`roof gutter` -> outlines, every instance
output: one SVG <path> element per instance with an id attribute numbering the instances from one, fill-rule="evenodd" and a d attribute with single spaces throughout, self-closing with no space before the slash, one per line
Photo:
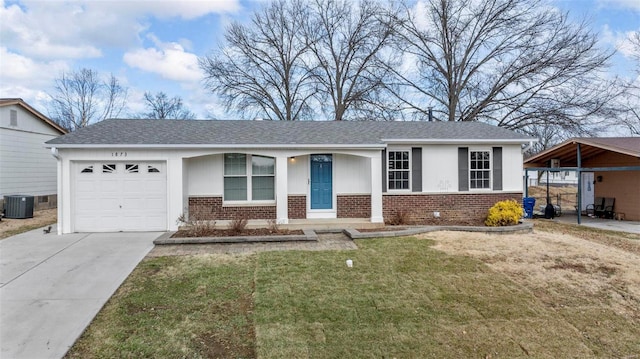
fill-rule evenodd
<path id="1" fill-rule="evenodd" d="M 275 145 L 271 144 L 267 145 L 253 144 L 218 144 L 216 145 L 210 144 L 120 144 L 50 144 L 45 146 L 46 148 L 73 149 L 95 149 L 116 148 L 121 149 L 125 148 L 130 149 L 224 149 L 231 148 L 254 149 L 350 149 L 373 150 L 381 150 L 386 148 L 387 144 L 371 144 L 353 145 L 335 144 L 331 145 L 321 144 L 297 144 Z"/>

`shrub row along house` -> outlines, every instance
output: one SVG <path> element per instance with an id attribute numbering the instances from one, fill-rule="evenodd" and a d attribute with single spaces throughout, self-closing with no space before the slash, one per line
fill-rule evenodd
<path id="1" fill-rule="evenodd" d="M 154 231 L 177 230 L 177 217 L 198 213 L 198 219 L 229 220 L 241 215 L 251 220 L 274 220 L 281 224 L 336 218 L 355 218 L 379 224 L 400 211 L 408 211 L 413 221 L 423 221 L 439 215 L 444 220 L 484 219 L 490 206 L 502 199 L 520 200 L 522 196 L 522 147 L 535 140 L 512 131 L 480 123 L 418 122 L 302 122 L 265 121 L 129 120 L 115 119 L 101 122 L 47 142 L 58 160 L 60 204 L 57 229 L 61 233 L 92 231 Z"/>

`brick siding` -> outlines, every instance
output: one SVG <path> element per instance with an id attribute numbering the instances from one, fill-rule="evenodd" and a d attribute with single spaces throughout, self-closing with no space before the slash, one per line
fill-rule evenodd
<path id="1" fill-rule="evenodd" d="M 371 218 L 371 195 L 337 195 L 337 218 Z"/>
<path id="2" fill-rule="evenodd" d="M 189 197 L 189 211 L 191 219 L 206 220 L 232 220 L 241 216 L 251 219 L 276 219 L 276 205 L 256 206 L 222 206 L 222 197 Z"/>
<path id="3" fill-rule="evenodd" d="M 306 195 L 292 195 L 288 197 L 288 219 L 306 219 Z"/>
<path id="4" fill-rule="evenodd" d="M 408 211 L 411 222 L 418 223 L 425 223 L 433 220 L 433 212 L 438 211 L 443 221 L 464 223 L 471 221 L 481 221 L 485 219 L 489 208 L 499 201 L 508 199 L 512 199 L 520 202 L 522 198 L 522 193 L 460 193 L 456 194 L 431 194 L 383 195 L 383 215 L 386 220 L 390 220 L 400 210 Z M 260 206 L 252 206 L 222 207 L 222 197 L 189 197 L 189 211 L 191 216 L 197 216 L 197 219 L 218 220 L 231 220 L 240 215 L 245 216 L 249 219 L 276 219 L 276 205 Z M 371 200 L 370 195 L 338 195 L 337 200 L 337 218 L 371 218 Z M 302 195 L 288 196 L 288 219 L 306 219 L 306 196 Z"/>
<path id="5" fill-rule="evenodd" d="M 402 210 L 408 211 L 410 220 L 417 223 L 433 221 L 433 211 L 439 211 L 441 220 L 451 222 L 459 222 L 463 223 L 471 221 L 481 221 L 485 219 L 489 208 L 493 206 L 496 202 L 503 200 L 511 199 L 521 202 L 522 198 L 522 193 L 459 193 L 457 194 L 431 194 L 409 195 L 383 195 L 383 215 L 386 221 L 396 215 L 397 211 Z"/>

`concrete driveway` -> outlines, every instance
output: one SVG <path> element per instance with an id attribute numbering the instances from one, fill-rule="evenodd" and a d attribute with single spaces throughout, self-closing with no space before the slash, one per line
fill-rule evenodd
<path id="1" fill-rule="evenodd" d="M 162 233 L 83 233 L 58 236 L 53 229 L 51 234 L 43 234 L 43 230 L 35 230 L 5 239 L 0 241 L 0 357 L 4 359 L 15 358 L 61 358 L 72 345 L 106 302 L 136 266 L 153 247 L 153 240 Z"/>

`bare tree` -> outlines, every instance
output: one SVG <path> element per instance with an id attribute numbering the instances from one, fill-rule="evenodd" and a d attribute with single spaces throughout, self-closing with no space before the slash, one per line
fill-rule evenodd
<path id="1" fill-rule="evenodd" d="M 70 130 L 74 130 L 105 119 L 118 116 L 125 107 L 127 98 L 127 89 L 122 87 L 112 73 L 107 80 L 101 79 L 95 70 L 84 68 L 80 70 L 61 74 L 60 78 L 55 80 L 54 93 L 49 95 L 52 103 L 49 115 L 62 126 Z"/>
<path id="2" fill-rule="evenodd" d="M 150 119 L 193 119 L 197 116 L 185 107 L 181 99 L 178 95 L 170 99 L 165 92 L 159 92 L 154 95 L 149 92 L 145 92 L 144 97 L 145 101 L 145 105 L 148 111 L 136 117 Z"/>
<path id="3" fill-rule="evenodd" d="M 625 93 L 621 101 L 621 105 L 624 111 L 624 115 L 621 122 L 627 127 L 632 135 L 640 135 L 640 32 L 635 32 L 630 35 L 629 40 L 631 44 L 633 52 L 631 56 L 636 63 L 635 79 L 628 80 L 624 85 Z"/>
<path id="4" fill-rule="evenodd" d="M 396 19 L 396 37 L 398 50 L 404 54 L 404 65 L 391 67 L 397 76 L 400 89 L 395 95 L 419 117 L 427 117 L 428 106 L 433 106 L 437 116 L 450 121 L 484 121 L 512 129 L 535 132 L 534 126 L 556 126 L 563 129 L 588 129 L 589 120 L 610 116 L 613 109 L 607 106 L 618 93 L 600 76 L 612 54 L 604 52 L 597 47 L 597 36 L 589 31 L 584 23 L 571 23 L 565 15 L 537 0 L 427 0 L 412 7 L 404 4 L 403 16 Z"/>
<path id="5" fill-rule="evenodd" d="M 325 103 L 324 98 L 330 99 L 330 112 L 334 120 L 353 119 L 375 119 L 386 114 L 392 116 L 395 108 L 389 100 L 393 98 L 386 93 L 386 82 L 389 74 L 388 66 L 383 66 L 382 54 L 392 33 L 389 23 L 383 19 L 387 12 L 378 1 L 362 0 L 355 5 L 351 1 L 339 0 L 316 0 L 310 5 L 312 9 L 305 28 L 305 38 L 314 56 L 315 79 L 319 85 L 320 102 Z"/>
<path id="6" fill-rule="evenodd" d="M 234 23 L 226 30 L 225 37 L 227 46 L 215 54 L 200 58 L 200 66 L 206 72 L 205 86 L 222 97 L 228 109 L 234 109 L 241 113 L 273 119 L 290 121 L 310 118 L 313 112 L 310 103 L 315 92 L 311 71 L 304 62 L 304 57 L 308 50 L 308 45 L 301 37 L 300 30 L 308 14 L 307 8 L 302 0 L 276 0 L 254 14 L 250 25 Z"/>

